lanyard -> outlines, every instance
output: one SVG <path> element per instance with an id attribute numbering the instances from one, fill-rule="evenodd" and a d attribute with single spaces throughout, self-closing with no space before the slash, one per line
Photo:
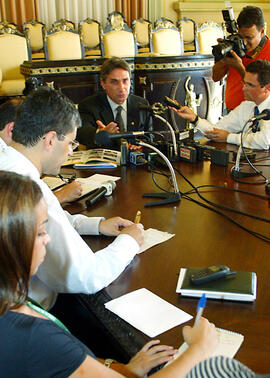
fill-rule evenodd
<path id="1" fill-rule="evenodd" d="M 69 333 L 70 333 L 69 331 L 66 327 L 61 321 L 51 314 L 42 308 L 40 304 L 29 298 L 28 299 L 28 300 L 23 303 L 34 310 L 47 318 L 52 321 L 57 325 Z M 33 303 L 31 302 L 35 302 L 35 304 Z"/>

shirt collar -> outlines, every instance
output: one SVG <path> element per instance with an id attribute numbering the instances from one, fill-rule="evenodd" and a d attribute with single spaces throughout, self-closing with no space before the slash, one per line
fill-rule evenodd
<path id="1" fill-rule="evenodd" d="M 107 98 L 113 112 L 114 114 L 116 110 L 116 108 L 120 105 L 118 104 L 117 104 L 113 101 L 111 99 L 107 94 Z M 127 111 L 127 99 L 122 105 L 121 103 L 122 108 L 126 111 Z"/>
<path id="2" fill-rule="evenodd" d="M 270 94 L 265 100 L 258 105 L 257 105 L 259 109 L 260 113 L 261 112 L 265 109 L 269 109 L 270 107 Z"/>
<path id="3" fill-rule="evenodd" d="M 6 150 L 8 146 L 7 145 L 1 137 L 0 138 L 0 150 L 5 151 Z"/>

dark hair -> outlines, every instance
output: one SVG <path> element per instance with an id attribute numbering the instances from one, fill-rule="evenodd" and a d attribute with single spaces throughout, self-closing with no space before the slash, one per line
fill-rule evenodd
<path id="1" fill-rule="evenodd" d="M 131 76 L 131 72 L 129 64 L 124 60 L 120 58 L 116 57 L 112 57 L 112 58 L 105 60 L 106 61 L 102 64 L 100 72 L 100 76 L 101 80 L 105 81 L 107 77 L 114 69 L 119 68 L 120 68 L 128 72 L 129 74 L 129 76 Z"/>
<path id="2" fill-rule="evenodd" d="M 245 6 L 239 14 L 237 21 L 238 27 L 240 28 L 244 27 L 245 28 L 249 28 L 253 26 L 254 25 L 256 26 L 258 31 L 261 31 L 265 24 L 264 16 L 263 12 L 259 7 L 253 6 Z"/>
<path id="3" fill-rule="evenodd" d="M 10 172 L 0 171 L 0 316 L 9 309 L 19 307 L 21 302 L 26 299 L 28 292 L 28 286 L 31 269 L 32 256 L 36 232 L 36 214 L 34 210 L 36 206 L 42 198 L 42 193 L 37 183 L 31 180 L 29 177 Z"/>
<path id="4" fill-rule="evenodd" d="M 42 77 L 38 77 L 32 76 L 34 77 L 30 77 L 25 80 L 25 87 L 23 91 L 23 95 L 26 96 L 30 93 L 32 92 L 30 91 L 36 90 L 40 87 L 44 85 L 44 81 Z"/>
<path id="5" fill-rule="evenodd" d="M 7 124 L 11 122 L 14 122 L 16 110 L 21 101 L 21 99 L 17 98 L 6 101 L 5 103 L 4 103 L 0 105 L 0 131 L 4 129 Z"/>
<path id="6" fill-rule="evenodd" d="M 248 72 L 253 73 L 258 75 L 258 80 L 260 84 L 262 87 L 270 83 L 270 63 L 269 61 L 261 60 L 256 60 L 252 62 L 248 64 L 248 65 L 246 68 L 246 72 Z"/>
<path id="7" fill-rule="evenodd" d="M 12 137 L 14 141 L 27 147 L 34 146 L 44 135 L 50 131 L 55 131 L 59 139 L 61 139 L 61 135 L 65 135 L 73 131 L 77 126 L 77 128 L 81 126 L 81 121 L 79 113 L 73 103 L 64 95 L 58 91 L 48 87 L 42 87 L 32 92 L 25 98 L 17 109 Z"/>

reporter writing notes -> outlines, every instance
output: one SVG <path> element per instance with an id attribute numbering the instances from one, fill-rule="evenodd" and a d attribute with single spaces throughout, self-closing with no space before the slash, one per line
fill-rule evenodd
<path id="1" fill-rule="evenodd" d="M 4 152 L 11 143 L 12 141 L 12 133 L 14 125 L 15 115 L 17 108 L 21 102 L 21 100 L 17 98 L 6 101 L 6 102 L 0 105 L 0 151 Z M 82 187 L 81 183 L 77 181 L 74 181 L 64 186 L 54 193 L 57 197 L 60 203 L 62 203 L 74 201 L 80 197 L 82 193 Z"/>
<path id="2" fill-rule="evenodd" d="M 46 231 L 48 220 L 47 206 L 39 186 L 29 178 L 15 173 L 0 171 L 0 288 L 1 292 L 0 311 L 0 322 L 1 342 L 5 347 L 1 349 L 0 358 L 1 378 L 32 377 L 50 377 L 54 376 L 65 377 L 121 377 L 122 375 L 112 369 L 117 369 L 128 377 L 143 377 L 154 367 L 171 360 L 176 350 L 169 346 L 159 345 L 159 341 L 155 340 L 149 342 L 133 357 L 127 365 L 119 364 L 112 364 L 110 370 L 97 360 L 91 351 L 77 339 L 73 337 L 62 323 L 27 298 L 29 277 L 36 273 L 46 256 L 46 248 L 50 243 L 50 237 Z M 178 376 L 182 377 L 197 363 L 212 355 L 217 343 L 217 338 L 214 326 L 205 319 L 201 319 L 195 327 L 184 327 L 184 337 L 191 347 L 180 358 L 155 375 L 162 377 Z"/>
<path id="3" fill-rule="evenodd" d="M 218 142 L 225 142 L 240 145 L 241 141 L 241 131 L 247 121 L 253 117 L 255 109 L 258 108 L 259 113 L 266 109 L 270 109 L 270 62 L 261 60 L 258 60 L 251 63 L 246 67 L 246 71 L 243 82 L 243 90 L 246 101 L 243 102 L 215 125 L 204 119 L 199 118 L 192 110 L 187 107 L 182 107 L 178 110 L 174 108 L 173 109 L 179 116 L 189 121 L 195 125 L 194 132 L 199 131 L 211 140 Z M 253 133 L 249 133 L 244 140 L 244 147 L 265 150 L 269 149 L 270 143 L 270 121 L 266 120 L 260 120 L 259 125 L 260 131 Z"/>
<path id="4" fill-rule="evenodd" d="M 47 309 L 54 308 L 59 300 L 59 293 L 83 293 L 87 294 L 96 293 L 117 278 L 138 252 L 143 239 L 143 231 L 140 225 L 134 225 L 131 221 L 118 217 L 106 219 L 99 217 L 87 217 L 81 214 L 71 215 L 63 210 L 54 194 L 40 178 L 40 174 L 58 174 L 62 163 L 73 153 L 72 146 L 81 122 L 79 114 L 74 105 L 62 94 L 47 87 L 43 87 L 28 95 L 22 102 L 17 111 L 12 135 L 13 141 L 4 153 L 0 153 L 0 169 L 11 171 L 27 175 L 37 182 L 41 189 L 48 207 L 48 229 L 51 239 L 48 245 L 46 258 L 40 267 L 36 275 L 31 278 L 30 287 L 31 296 Z M 97 235 L 102 234 L 116 237 L 114 241 L 105 248 L 94 253 L 79 235 Z M 76 319 L 73 327 L 80 329 L 80 321 Z M 61 310 L 61 316 L 68 316 L 67 312 Z M 65 300 L 71 300 L 71 296 L 66 295 Z"/>
<path id="5" fill-rule="evenodd" d="M 231 53 L 232 57 L 225 56 L 224 58 L 214 64 L 212 76 L 214 81 L 220 81 L 227 73 L 227 79 L 225 95 L 225 103 L 227 108 L 231 110 L 238 106 L 244 100 L 243 87 L 242 81 L 245 75 L 247 65 L 252 62 L 258 60 L 265 60 L 270 61 L 270 42 L 268 38 L 265 34 L 265 24 L 263 12 L 260 8 L 253 6 L 247 6 L 242 9 L 237 19 L 238 31 L 243 40 L 246 47 L 246 55 L 241 59 L 233 50 Z"/>

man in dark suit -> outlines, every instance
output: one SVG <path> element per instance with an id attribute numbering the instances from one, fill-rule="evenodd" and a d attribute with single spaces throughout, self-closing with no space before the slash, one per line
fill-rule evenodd
<path id="1" fill-rule="evenodd" d="M 77 138 L 80 143 L 86 145 L 87 149 L 95 147 L 94 140 L 96 133 L 102 130 L 106 130 L 110 133 L 114 133 L 130 131 L 146 131 L 152 129 L 152 120 L 150 114 L 139 109 L 139 104 L 148 104 L 147 100 L 135 95 L 130 94 L 130 78 L 131 74 L 129 64 L 122 59 L 114 57 L 105 61 L 102 66 L 100 73 L 101 85 L 104 90 L 86 98 L 79 104 L 79 110 L 82 120 L 83 127 L 78 130 Z M 118 148 L 114 140 L 109 147 L 107 143 L 106 148 Z"/>

